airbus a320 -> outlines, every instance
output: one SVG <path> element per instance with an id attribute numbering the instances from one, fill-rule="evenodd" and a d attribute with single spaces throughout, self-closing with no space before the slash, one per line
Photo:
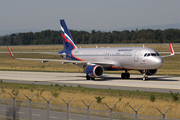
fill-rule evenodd
<path id="1" fill-rule="evenodd" d="M 167 57 L 172 56 L 174 55 L 174 51 L 172 47 L 171 43 L 169 44 L 171 53 L 170 55 L 162 56 L 160 56 L 157 51 L 153 49 L 145 47 L 123 47 L 101 48 L 79 48 L 74 44 L 73 39 L 68 29 L 64 20 L 60 20 L 60 26 L 63 40 L 64 50 L 58 52 L 59 56 L 60 56 L 66 60 L 43 59 L 20 58 L 16 58 L 12 53 L 9 47 L 7 46 L 9 51 L 12 58 L 23 60 L 38 60 L 44 62 L 54 61 L 58 62 L 67 63 L 71 63 L 84 69 L 84 71 L 86 74 L 86 79 L 89 80 L 93 80 L 98 77 L 100 77 L 103 75 L 104 71 L 116 71 L 121 70 L 125 71 L 125 72 L 121 74 L 121 78 L 124 79 L 129 79 L 130 75 L 128 71 L 132 70 L 136 70 L 143 74 L 143 80 L 148 80 L 148 75 L 152 75 L 156 74 L 158 68 L 160 68 L 163 64 L 163 62 L 162 57 Z"/>

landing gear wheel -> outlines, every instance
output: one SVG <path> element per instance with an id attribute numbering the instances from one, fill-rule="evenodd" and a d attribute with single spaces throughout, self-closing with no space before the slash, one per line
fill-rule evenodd
<path id="1" fill-rule="evenodd" d="M 122 73 L 121 76 L 122 79 L 129 79 L 130 78 L 130 74 L 128 73 Z"/>
<path id="2" fill-rule="evenodd" d="M 145 81 L 149 79 L 148 77 L 143 77 L 143 81 Z"/>
<path id="3" fill-rule="evenodd" d="M 121 76 L 122 79 L 125 79 L 125 73 L 122 73 Z"/>
<path id="4" fill-rule="evenodd" d="M 86 75 L 86 80 L 95 80 L 95 78 L 91 77 L 88 75 Z"/>
<path id="5" fill-rule="evenodd" d="M 148 76 L 146 74 L 146 70 L 144 70 L 143 77 L 143 81 L 148 80 Z"/>
<path id="6" fill-rule="evenodd" d="M 90 80 L 91 77 L 88 75 L 86 75 L 86 80 Z"/>
<path id="7" fill-rule="evenodd" d="M 91 77 L 91 80 L 95 80 L 96 79 Z"/>
<path id="8" fill-rule="evenodd" d="M 126 78 L 129 79 L 130 78 L 130 74 L 128 73 L 126 73 Z"/>

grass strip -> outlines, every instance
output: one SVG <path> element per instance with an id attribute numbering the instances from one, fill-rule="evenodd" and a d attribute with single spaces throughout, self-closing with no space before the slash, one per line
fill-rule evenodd
<path id="1" fill-rule="evenodd" d="M 0 98 L 7 99 L 12 99 L 9 95 L 8 93 L 14 94 L 15 96 L 18 91 L 19 93 L 16 99 L 16 100 L 23 101 L 28 101 L 26 97 L 23 95 L 25 94 L 30 97 L 35 93 L 36 94 L 32 100 L 32 102 L 42 103 L 46 103 L 41 96 L 42 96 L 47 99 L 48 99 L 54 94 L 58 94 L 57 96 L 53 98 L 50 102 L 50 104 L 62 105 L 65 106 L 65 104 L 61 99 L 62 97 L 65 101 L 69 101 L 73 96 L 74 98 L 70 104 L 71 107 L 87 108 L 86 107 L 82 102 L 81 100 L 82 100 L 88 104 L 94 99 L 95 100 L 91 106 L 90 105 L 90 109 L 102 110 L 109 111 L 109 110 L 104 103 L 104 102 L 110 106 L 111 106 L 116 102 L 118 102 L 116 106 L 114 107 L 113 111 L 118 112 L 129 113 L 133 114 L 134 113 L 130 107 L 128 106 L 130 105 L 136 109 L 142 104 L 143 104 L 142 108 L 139 110 L 138 114 L 142 115 L 159 116 L 160 118 L 161 114 L 156 110 L 157 106 L 160 110 L 165 111 L 170 105 L 170 110 L 167 112 L 166 117 L 169 118 L 180 118 L 179 112 L 180 114 L 180 100 L 174 100 L 172 94 L 170 93 L 160 93 L 150 92 L 130 91 L 118 90 L 106 89 L 102 89 L 86 88 L 82 86 L 78 85 L 77 87 L 68 87 L 62 84 L 40 85 L 30 84 L 10 83 L 6 83 L 2 81 L 0 84 L 1 91 L 5 91 L 0 97 Z M 95 96 L 96 97 L 104 97 L 100 103 L 96 102 Z M 152 94 L 155 98 L 154 102 L 152 102 L 151 98 Z M 180 96 L 178 93 L 177 97 L 179 98 Z"/>

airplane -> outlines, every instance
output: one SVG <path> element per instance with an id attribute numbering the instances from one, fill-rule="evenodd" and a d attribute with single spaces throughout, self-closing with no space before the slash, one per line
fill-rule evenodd
<path id="1" fill-rule="evenodd" d="M 125 72 L 121 74 L 121 78 L 124 79 L 128 79 L 130 78 L 130 74 L 128 71 L 132 70 L 136 70 L 143 74 L 143 81 L 148 80 L 148 76 L 156 74 L 158 68 L 160 68 L 163 64 L 163 57 L 167 57 L 172 56 L 174 55 L 174 51 L 172 46 L 170 42 L 169 44 L 171 53 L 170 55 L 162 56 L 159 55 L 158 52 L 153 49 L 145 47 L 123 47 L 101 48 L 79 48 L 74 44 L 73 39 L 67 27 L 64 19 L 61 19 L 60 22 L 61 34 L 62 34 L 64 50 L 58 52 L 59 56 L 65 59 L 63 60 L 47 59 L 43 59 L 21 58 L 15 58 L 13 54 L 8 46 L 7 47 L 12 58 L 16 59 L 25 60 L 38 60 L 43 62 L 43 63 L 51 61 L 62 62 L 63 64 L 67 63 L 71 63 L 84 69 L 84 71 L 86 74 L 86 79 L 89 80 L 96 80 L 94 79 L 100 77 L 103 75 L 104 71 L 117 71 L 121 70 L 125 71 Z"/>

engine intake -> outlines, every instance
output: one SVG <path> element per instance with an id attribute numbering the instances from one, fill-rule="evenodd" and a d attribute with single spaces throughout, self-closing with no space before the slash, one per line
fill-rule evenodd
<path id="1" fill-rule="evenodd" d="M 104 70 L 102 66 L 98 65 L 90 65 L 86 67 L 85 72 L 85 73 L 91 77 L 99 77 L 103 74 Z"/>

